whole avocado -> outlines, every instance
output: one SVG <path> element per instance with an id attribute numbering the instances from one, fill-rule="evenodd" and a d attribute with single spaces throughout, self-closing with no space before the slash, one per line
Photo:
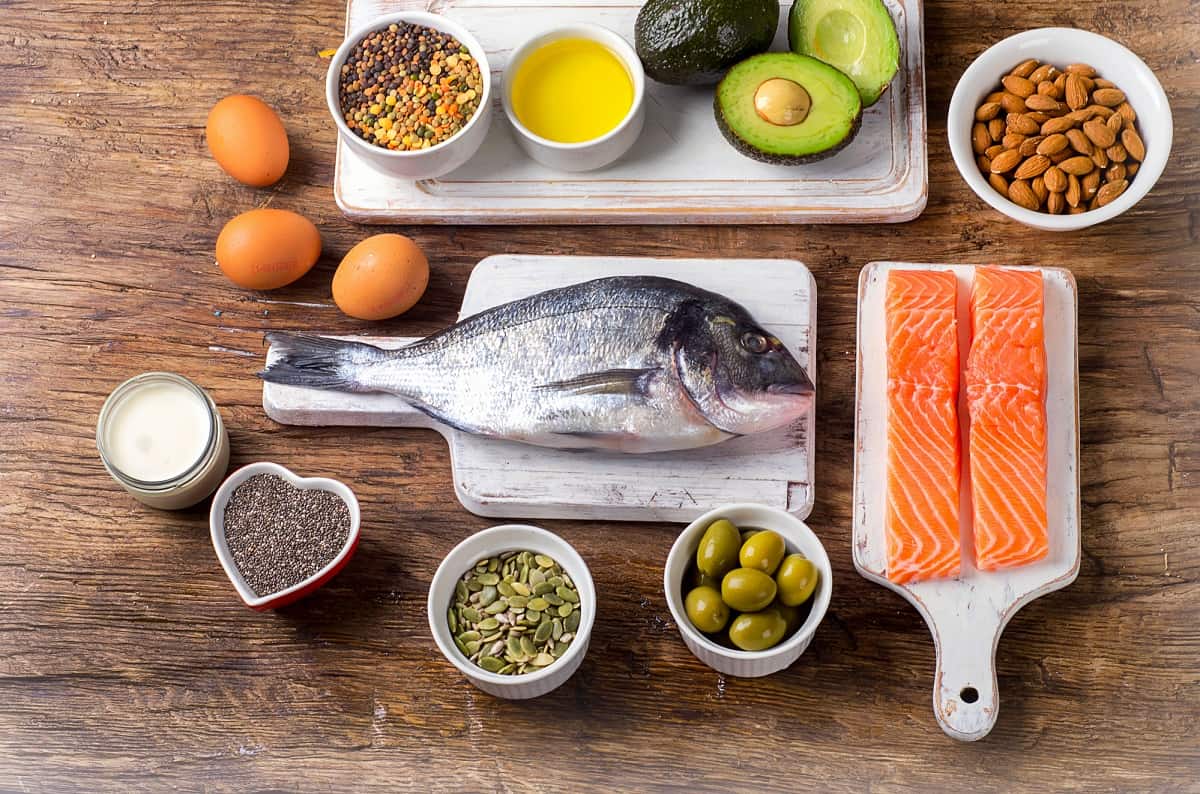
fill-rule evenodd
<path id="1" fill-rule="evenodd" d="M 773 41 L 778 24 L 779 8 L 777 0 L 648 0 L 639 12 L 635 25 L 635 47 L 647 75 L 658 82 L 679 85 L 711 85 L 717 83 L 729 67 L 749 56 L 766 51 Z"/>

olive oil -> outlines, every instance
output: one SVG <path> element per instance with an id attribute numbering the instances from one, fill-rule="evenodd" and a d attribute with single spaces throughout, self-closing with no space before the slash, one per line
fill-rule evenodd
<path id="1" fill-rule="evenodd" d="M 551 42 L 532 52 L 518 67 L 511 90 L 511 99 L 515 115 L 529 131 L 548 140 L 561 143 L 575 143 L 593 140 L 607 134 L 619 125 L 629 113 L 633 104 L 633 82 L 621 59 L 601 43 L 583 38 L 567 38 Z"/>

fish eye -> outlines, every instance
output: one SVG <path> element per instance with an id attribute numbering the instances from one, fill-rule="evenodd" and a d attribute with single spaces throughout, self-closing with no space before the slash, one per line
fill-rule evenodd
<path id="1" fill-rule="evenodd" d="M 759 354 L 764 353 L 770 348 L 770 344 L 767 338 L 762 334 L 754 332 L 745 332 L 741 338 L 741 343 L 744 349 L 752 353 Z"/>

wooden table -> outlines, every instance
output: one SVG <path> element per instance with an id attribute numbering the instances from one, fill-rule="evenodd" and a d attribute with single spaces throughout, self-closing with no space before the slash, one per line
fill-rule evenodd
<path id="1" fill-rule="evenodd" d="M 344 251 L 369 232 L 341 219 L 330 195 L 334 138 L 323 104 L 324 49 L 340 42 L 343 9 L 338 3 L 208 2 L 0 2 L 0 628 L 0 789 L 10 792 L 163 788 L 352 790 L 369 783 L 390 790 L 764 789 L 773 785 L 827 790 L 970 789 L 1200 790 L 1200 143 L 1200 11 L 1195 2 L 927 3 L 931 188 L 928 209 L 918 221 L 898 226 L 745 228 L 406 228 L 434 263 L 429 295 L 405 317 L 375 326 L 348 320 L 330 304 L 329 277 Z M 723 679 L 688 654 L 667 614 L 659 573 L 677 526 L 546 522 L 589 559 L 602 600 L 588 659 L 567 686 L 534 703 L 499 702 L 471 688 L 438 653 L 427 630 L 423 598 L 436 563 L 461 538 L 492 523 L 464 512 L 454 500 L 445 443 L 429 431 L 280 428 L 263 416 L 255 377 L 267 328 L 418 335 L 452 319 L 472 264 L 491 253 L 789 256 L 808 263 L 820 289 L 818 493 L 811 524 L 826 542 L 836 573 L 833 605 L 810 650 L 791 670 L 763 680 Z M 930 710 L 933 647 L 914 609 L 853 571 L 849 546 L 855 281 L 864 262 L 885 259 L 1066 265 L 1080 282 L 1084 561 L 1077 583 L 1022 610 L 1007 629 L 998 652 L 1002 706 L 997 729 L 979 745 L 960 745 L 942 735 Z M 1113 35 L 1143 56 L 1163 80 L 1176 115 L 1176 147 L 1159 186 L 1130 213 L 1095 230 L 1059 235 L 1027 230 L 983 207 L 952 168 L 943 121 L 956 76 L 988 43 L 1025 28 L 1067 23 Z M 216 563 L 203 509 L 165 514 L 140 507 L 103 472 L 93 445 L 96 414 L 109 389 L 128 376 L 151 368 L 185 372 L 212 392 L 231 431 L 235 465 L 262 458 L 351 482 L 364 506 L 364 541 L 354 561 L 326 590 L 278 614 L 255 614 L 241 605 Z M 316 269 L 293 287 L 252 295 L 226 282 L 213 263 L 214 238 L 225 219 L 263 205 L 296 209 L 320 225 L 325 253 Z M 268 191 L 238 186 L 207 155 L 201 129 L 212 102 L 233 92 L 257 93 L 282 112 L 294 153 L 287 177 Z"/>

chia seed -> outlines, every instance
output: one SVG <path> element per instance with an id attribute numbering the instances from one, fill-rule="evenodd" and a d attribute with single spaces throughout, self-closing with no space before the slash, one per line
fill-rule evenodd
<path id="1" fill-rule="evenodd" d="M 316 574 L 340 553 L 350 534 L 350 512 L 344 501 L 335 493 L 314 489 L 297 489 L 281 477 L 271 474 L 259 474 L 248 479 L 235 490 L 225 507 L 224 526 L 226 542 L 239 572 L 256 596 L 262 597 L 280 592 Z"/>

